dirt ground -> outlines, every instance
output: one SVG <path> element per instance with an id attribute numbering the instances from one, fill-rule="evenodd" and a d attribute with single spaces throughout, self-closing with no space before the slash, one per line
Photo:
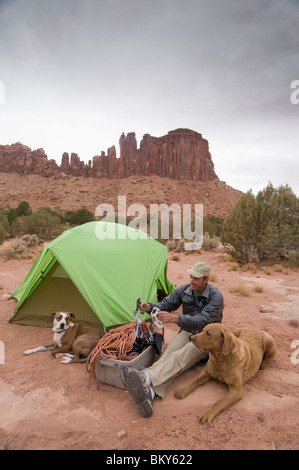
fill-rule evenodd
<path id="1" fill-rule="evenodd" d="M 224 324 L 232 329 L 248 326 L 265 330 L 273 336 L 277 345 L 277 356 L 245 386 L 243 399 L 217 416 L 211 425 L 201 425 L 198 421 L 198 412 L 211 405 L 226 393 L 226 385 L 213 381 L 198 388 L 184 400 L 176 400 L 174 390 L 181 384 L 193 378 L 205 366 L 198 364 L 180 376 L 169 386 L 164 400 L 155 399 L 153 416 L 145 420 L 140 416 L 133 401 L 127 391 L 105 384 L 105 390 L 97 389 L 94 378 L 87 379 L 84 364 L 63 364 L 46 352 L 28 356 L 22 354 L 26 349 L 49 343 L 52 339 L 51 329 L 9 324 L 7 321 L 16 303 L 14 299 L 6 300 L 6 294 L 13 291 L 21 283 L 34 260 L 0 262 L 0 345 L 2 349 L 2 359 L 0 363 L 0 449 L 37 449 L 174 450 L 224 450 L 228 449 L 287 450 L 299 449 L 299 272 L 290 269 L 286 272 L 271 270 L 271 275 L 261 271 L 228 271 L 228 264 L 220 261 L 221 251 L 204 252 L 200 254 L 179 254 L 180 260 L 174 261 L 170 252 L 168 278 L 178 285 L 188 282 L 189 277 L 185 270 L 197 261 L 208 261 L 216 278 L 212 283 L 222 291 L 225 301 Z M 250 295 L 245 297 L 229 290 L 240 283 L 248 288 Z M 178 330 L 177 326 L 167 324 L 165 333 L 166 345 Z M 255 291 L 255 285 L 264 287 L 261 293 Z"/>

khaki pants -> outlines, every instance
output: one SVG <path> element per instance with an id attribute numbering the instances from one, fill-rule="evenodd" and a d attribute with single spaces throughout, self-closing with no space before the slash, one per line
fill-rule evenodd
<path id="1" fill-rule="evenodd" d="M 198 350 L 189 339 L 191 333 L 190 333 L 182 329 L 173 339 L 159 360 L 157 361 L 151 366 L 144 371 L 148 373 L 152 383 L 152 387 L 158 396 L 159 395 L 162 399 L 165 394 L 167 386 L 179 375 L 190 368 L 203 358 L 207 357 L 208 352 L 204 350 Z"/>

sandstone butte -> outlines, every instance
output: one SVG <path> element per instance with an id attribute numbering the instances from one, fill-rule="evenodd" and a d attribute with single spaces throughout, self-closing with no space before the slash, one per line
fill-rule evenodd
<path id="1" fill-rule="evenodd" d="M 209 181 L 218 178 L 215 172 L 207 140 L 203 139 L 200 133 L 187 129 L 178 129 L 169 132 L 164 136 L 158 138 L 145 134 L 140 142 L 140 146 L 138 150 L 135 133 L 122 134 L 119 141 L 120 157 L 117 159 L 115 146 L 110 147 L 106 155 L 102 150 L 101 155 L 96 155 L 87 163 L 82 162 L 76 153 L 71 153 L 70 158 L 68 153 L 63 153 L 60 166 L 53 159 L 49 160 L 43 149 L 32 150 L 28 147 L 19 143 L 8 145 L 0 145 L 0 173 L 36 174 L 47 177 L 62 175 L 68 175 L 101 178 L 105 177 L 110 179 L 119 178 L 125 178 L 135 175 L 150 176 L 154 175 L 179 180 Z"/>
<path id="2" fill-rule="evenodd" d="M 214 165 L 209 150 L 208 141 L 202 138 L 201 134 L 187 129 L 178 129 L 158 138 L 145 134 L 138 150 L 135 133 L 120 136 L 120 155 L 117 159 L 115 146 L 108 149 L 107 156 L 103 151 L 100 156 L 95 156 L 86 164 L 74 153 L 63 153 L 60 166 L 54 160 L 48 158 L 43 149 L 32 150 L 19 142 L 12 145 L 0 145 L 0 207 L 15 207 L 23 200 L 28 201 L 34 210 L 41 206 L 48 206 L 53 209 L 72 210 L 86 208 L 93 213 L 98 205 L 104 203 L 112 204 L 117 213 L 118 202 L 117 195 L 125 195 L 127 199 L 127 206 L 138 202 L 150 210 L 150 204 L 192 204 L 192 213 L 196 204 L 203 204 L 204 217 L 209 214 L 225 217 L 229 214 L 243 193 L 231 187 L 219 179 L 214 170 Z M 43 184 L 46 177 L 47 183 Z"/>

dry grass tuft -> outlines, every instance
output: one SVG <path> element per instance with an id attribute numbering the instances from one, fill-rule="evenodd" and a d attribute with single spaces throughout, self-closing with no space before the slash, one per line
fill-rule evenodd
<path id="1" fill-rule="evenodd" d="M 264 291 L 264 287 L 262 285 L 256 284 L 255 286 L 254 284 L 253 290 L 258 293 L 262 293 Z"/>
<path id="2" fill-rule="evenodd" d="M 230 287 L 229 290 L 230 293 L 233 293 L 246 297 L 250 296 L 250 292 L 248 288 L 245 286 L 241 284 L 238 284 L 240 285 Z"/>

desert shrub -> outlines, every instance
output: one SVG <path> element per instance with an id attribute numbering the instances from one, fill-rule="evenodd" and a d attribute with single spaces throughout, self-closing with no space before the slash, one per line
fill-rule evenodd
<path id="1" fill-rule="evenodd" d="M 28 247 L 24 241 L 20 238 L 16 238 L 16 239 L 11 240 L 6 244 L 1 247 L 0 252 L 0 256 L 5 258 L 8 259 L 24 259 L 31 258 L 32 256 Z"/>
<path id="2" fill-rule="evenodd" d="M 159 239 L 159 241 L 167 247 L 169 251 L 173 251 L 177 253 L 183 252 L 185 250 L 185 246 L 186 240 L 184 239 L 170 239 L 172 240 Z"/>
<path id="3" fill-rule="evenodd" d="M 94 215 L 88 210 L 85 208 L 83 208 L 76 211 L 66 211 L 64 215 L 66 221 L 70 223 L 70 225 L 81 225 L 95 220 Z"/>
<path id="4" fill-rule="evenodd" d="M 264 287 L 262 285 L 256 284 L 253 288 L 255 292 L 260 293 L 262 293 L 264 291 Z"/>
<path id="5" fill-rule="evenodd" d="M 7 214 L 7 218 L 10 225 L 16 220 L 18 216 L 17 215 L 16 209 L 14 208 L 10 208 L 9 210 L 8 208 Z"/>
<path id="6" fill-rule="evenodd" d="M 167 240 L 165 244 L 168 250 L 171 251 L 176 249 L 177 243 L 176 245 L 176 240 Z"/>
<path id="7" fill-rule="evenodd" d="M 10 232 L 11 237 L 17 237 L 21 234 L 26 232 L 23 232 L 24 224 L 23 225 L 23 220 L 20 216 L 20 218 L 17 218 L 11 223 Z"/>
<path id="8" fill-rule="evenodd" d="M 221 237 L 221 241 L 231 244 L 236 255 L 243 256 L 244 260 L 248 262 L 256 262 L 258 253 L 255 253 L 255 246 L 257 227 L 257 203 L 254 196 L 250 190 L 249 192 L 242 196 L 240 200 L 237 203 L 229 217 L 225 220 Z M 250 249 L 253 251 L 251 259 L 248 259 Z"/>
<path id="9" fill-rule="evenodd" d="M 222 254 L 217 256 L 217 260 L 222 263 L 226 263 L 233 262 L 234 260 L 234 259 L 231 254 Z"/>
<path id="10" fill-rule="evenodd" d="M 58 216 L 52 213 L 51 209 L 44 207 L 42 207 L 30 215 L 26 216 L 19 217 L 13 222 L 11 232 L 12 236 L 16 236 L 26 234 L 35 234 L 37 237 L 45 239 L 50 239 L 59 235 L 64 230 L 64 226 L 62 225 Z"/>
<path id="11" fill-rule="evenodd" d="M 230 287 L 229 290 L 229 292 L 238 294 L 239 295 L 246 297 L 250 296 L 250 292 L 248 288 L 245 286 L 241 284 L 239 285 Z"/>
<path id="12" fill-rule="evenodd" d="M 294 259 L 295 254 L 298 253 L 299 241 L 299 199 L 288 185 L 275 189 L 270 182 L 264 190 L 259 192 L 256 197 L 249 191 L 241 197 L 230 215 L 224 222 L 221 239 L 224 243 L 228 243 L 233 246 L 234 254 L 244 262 L 251 263 L 255 263 L 262 262 L 266 260 L 285 260 Z"/>
<path id="13" fill-rule="evenodd" d="M 43 240 L 38 237 L 34 234 L 30 235 L 31 234 L 26 234 L 21 237 L 11 240 L 1 247 L 0 252 L 0 256 L 1 256 L 7 259 L 24 259 L 31 258 L 33 253 L 36 249 L 40 251 Z"/>
<path id="14" fill-rule="evenodd" d="M 239 267 L 238 263 L 234 262 L 229 262 L 228 265 L 228 271 L 237 271 Z"/>
<path id="15" fill-rule="evenodd" d="M 28 202 L 27 201 L 23 201 L 17 206 L 16 211 L 17 217 L 25 216 L 33 214 L 30 206 Z"/>
<path id="16" fill-rule="evenodd" d="M 0 223 L 7 234 L 11 233 L 10 232 L 10 224 L 8 220 L 6 211 L 2 209 L 0 209 Z"/>
<path id="17" fill-rule="evenodd" d="M 70 221 L 71 221 L 74 215 L 74 211 L 70 210 L 67 211 L 66 210 L 63 216 L 65 221 L 71 223 Z"/>
<path id="18" fill-rule="evenodd" d="M 209 236 L 211 235 L 207 232 L 205 232 L 203 238 L 203 244 L 202 246 L 204 250 L 209 251 L 210 251 L 218 247 L 220 243 L 220 241 L 219 237 L 213 236 Z"/>
<path id="19" fill-rule="evenodd" d="M 21 240 L 24 245 L 28 247 L 36 247 L 39 245 L 43 244 L 43 240 L 41 239 L 35 234 L 29 235 L 31 234 L 26 234 L 21 237 Z"/>
<path id="20" fill-rule="evenodd" d="M 268 266 L 262 266 L 261 269 L 265 274 L 270 275 L 271 275 L 272 272 L 270 267 Z"/>
<path id="21" fill-rule="evenodd" d="M 211 237 L 220 237 L 221 234 L 224 221 L 224 218 L 218 217 L 220 216 L 209 215 L 203 219 L 203 231 L 204 233 L 208 233 Z"/>
<path id="22" fill-rule="evenodd" d="M 3 226 L 2 225 L 1 223 L 0 226 L 0 244 L 2 244 L 5 238 L 6 234 L 6 232 Z"/>
<path id="23" fill-rule="evenodd" d="M 25 216 L 32 214 L 32 211 L 30 206 L 28 202 L 27 201 L 23 201 L 15 208 L 10 208 L 5 211 L 5 214 L 7 218 L 9 225 L 11 225 L 18 217 Z"/>
<path id="24" fill-rule="evenodd" d="M 285 272 L 285 270 L 284 266 L 283 266 L 280 264 L 275 264 L 273 267 L 274 271 L 277 272 Z"/>
<path id="25" fill-rule="evenodd" d="M 254 263 L 247 263 L 243 265 L 242 265 L 240 269 L 242 270 L 240 271 L 246 271 L 248 270 L 254 272 L 252 273 L 256 273 L 258 269 L 257 265 Z"/>
<path id="26" fill-rule="evenodd" d="M 53 210 L 52 209 L 52 214 L 58 216 L 62 224 L 65 224 L 67 221 L 67 217 L 66 219 L 65 214 L 63 210 L 58 206 Z"/>

